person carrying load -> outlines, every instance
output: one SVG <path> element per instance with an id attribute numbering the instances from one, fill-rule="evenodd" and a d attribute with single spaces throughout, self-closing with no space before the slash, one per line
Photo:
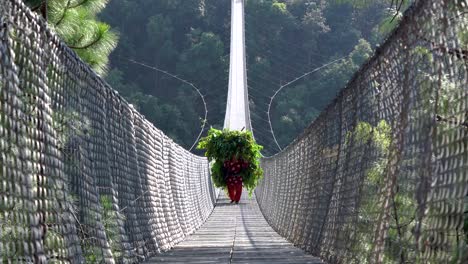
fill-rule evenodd
<path id="1" fill-rule="evenodd" d="M 260 167 L 259 160 L 261 156 L 260 151 L 263 147 L 256 143 L 251 132 L 247 131 L 227 130 L 229 129 L 219 130 L 212 128 L 208 131 L 208 135 L 200 140 L 197 148 L 206 150 L 205 155 L 211 163 L 211 176 L 216 187 L 225 189 L 232 203 L 238 204 L 241 198 L 243 187 L 248 189 L 250 196 L 263 175 L 263 171 Z"/>

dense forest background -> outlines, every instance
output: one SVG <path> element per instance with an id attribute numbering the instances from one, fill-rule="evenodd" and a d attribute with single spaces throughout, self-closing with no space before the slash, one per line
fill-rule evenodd
<path id="1" fill-rule="evenodd" d="M 303 78 L 284 88 L 274 99 L 270 113 L 271 120 L 279 145 L 283 148 L 306 127 L 335 96 L 351 76 L 370 55 L 375 47 L 399 19 L 390 20 L 397 13 L 391 9 L 388 0 L 365 1 L 287 0 L 246 0 L 246 45 L 248 57 L 248 78 L 251 114 L 255 137 L 259 143 L 265 146 L 264 154 L 271 155 L 279 150 L 273 140 L 269 125 L 267 112 L 271 96 L 284 84 L 331 61 L 342 58 L 335 63 Z M 99 19 L 109 24 L 113 30 L 119 32 L 120 39 L 115 50 L 111 55 L 106 77 L 107 81 L 134 105 L 149 120 L 180 144 L 189 149 L 202 127 L 204 113 L 203 103 L 193 87 L 157 69 L 166 71 L 191 83 L 201 91 L 207 103 L 208 113 L 207 126 L 222 127 L 224 116 L 228 82 L 230 27 L 230 0 L 165 0 L 151 1 L 111 0 L 99 15 Z"/>

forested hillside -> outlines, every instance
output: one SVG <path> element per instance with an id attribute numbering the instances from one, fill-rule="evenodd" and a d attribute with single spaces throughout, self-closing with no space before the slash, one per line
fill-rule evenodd
<path id="1" fill-rule="evenodd" d="M 246 42 L 248 58 L 248 80 L 254 133 L 259 143 L 265 145 L 265 154 L 272 154 L 278 150 L 270 132 L 267 111 L 271 96 L 284 84 L 333 60 L 342 59 L 284 88 L 276 97 L 272 104 L 271 119 L 279 144 L 284 147 L 305 128 L 330 101 L 371 53 L 373 48 L 394 23 L 384 22 L 391 12 L 388 1 L 382 0 L 363 5 L 355 4 L 361 1 L 292 0 L 246 0 Z M 164 70 L 192 83 L 204 93 L 208 109 L 207 126 L 222 127 L 228 82 L 230 22 L 230 0 L 167 0 L 149 1 L 111 0 L 105 10 L 100 15 L 100 19 L 110 24 L 120 35 L 118 46 L 112 54 L 107 80 L 141 111 L 148 119 L 183 146 L 191 147 L 201 127 L 204 111 L 202 101 L 192 87 L 156 69 Z"/>

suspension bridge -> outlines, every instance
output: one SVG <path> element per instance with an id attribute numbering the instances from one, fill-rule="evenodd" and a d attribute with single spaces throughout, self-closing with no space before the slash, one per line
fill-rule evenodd
<path id="1" fill-rule="evenodd" d="M 399 26 L 375 52 L 313 123 L 285 149 L 273 156 L 261 159 L 265 174 L 252 198 L 244 197 L 239 205 L 229 205 L 221 192 L 212 186 L 207 159 L 191 153 L 175 143 L 146 119 L 64 45 L 43 21 L 19 0 L 0 0 L 0 259 L 5 263 L 381 263 L 468 263 L 468 91 L 467 2 L 462 0 L 417 0 L 406 12 Z M 228 97 L 224 127 L 232 129 L 251 129 L 246 72 L 244 10 L 244 0 L 232 0 L 231 50 Z"/>

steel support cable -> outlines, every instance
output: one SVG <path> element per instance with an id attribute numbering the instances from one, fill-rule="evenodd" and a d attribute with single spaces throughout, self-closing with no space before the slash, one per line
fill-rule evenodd
<path id="1" fill-rule="evenodd" d="M 271 84 L 276 85 L 280 85 L 283 80 L 284 79 L 276 75 L 278 75 L 279 74 L 266 73 L 263 70 L 259 69 L 255 69 L 248 68 L 247 71 L 249 74 L 248 80 L 254 81 L 255 83 L 256 84 L 265 85 L 265 83 L 260 83 L 257 81 L 264 81 Z M 301 74 L 303 73 L 302 71 Z M 293 74 L 288 74 L 291 75 Z M 292 78 L 287 78 L 290 79 Z"/>
<path id="2" fill-rule="evenodd" d="M 249 64 L 247 69 L 250 75 L 253 75 L 254 78 L 251 76 L 249 76 L 249 79 L 256 79 L 264 80 L 269 82 L 273 84 L 281 84 L 296 77 L 301 75 L 305 72 L 312 68 L 314 68 L 321 65 L 312 65 L 308 67 L 304 63 L 305 67 L 300 69 L 292 67 L 287 64 L 282 62 L 280 63 L 274 61 L 271 61 L 272 63 L 264 69 L 261 64 Z"/>
<path id="3" fill-rule="evenodd" d="M 261 114 L 262 114 L 266 117 L 268 113 L 265 111 L 256 111 L 259 113 L 255 113 L 255 115 L 261 118 L 265 121 L 268 122 L 268 119 L 263 118 Z"/>
<path id="4" fill-rule="evenodd" d="M 281 81 L 282 80 L 278 78 L 280 77 L 274 78 L 270 78 L 271 76 L 271 74 L 257 74 L 254 76 L 259 76 L 263 77 L 262 79 L 270 81 L 275 84 Z M 303 69 L 307 67 L 303 65 L 302 65 L 301 69 L 298 70 L 298 69 L 287 64 L 283 63 L 278 63 L 289 68 L 296 73 L 298 74 L 296 75 L 301 75 L 305 72 L 304 71 Z M 261 69 L 249 67 L 246 69 L 251 72 L 256 72 L 260 70 Z M 265 58 L 269 58 L 271 57 L 267 57 Z"/>
<path id="5" fill-rule="evenodd" d="M 254 49 L 251 49 L 250 46 L 246 46 L 247 52 L 248 62 L 250 57 L 260 57 L 269 61 L 274 68 L 275 64 L 282 65 L 285 71 L 286 70 L 293 72 L 297 74 L 304 72 L 305 71 L 307 67 L 307 63 L 305 62 L 300 64 L 300 65 L 301 66 L 292 64 L 289 60 L 283 59 L 280 58 L 284 58 L 287 56 L 283 56 L 273 55 L 273 53 L 267 52 L 271 55 L 265 54 L 265 51 L 255 53 Z M 287 52 L 284 52 L 280 51 L 283 54 Z M 247 63 L 251 65 L 253 65 L 251 63 Z"/>
<path id="6" fill-rule="evenodd" d="M 8 185 L 3 193 L 18 201 L 17 206 L 9 208 L 9 203 L 0 201 L 0 205 L 5 211 L 7 228 L 9 219 L 13 221 L 13 227 L 20 227 L 14 239 L 0 241 L 0 258 L 8 262 L 46 262 L 50 259 L 68 260 L 73 263 L 82 263 L 91 253 L 97 262 L 136 262 L 161 250 L 168 249 L 189 233 L 181 230 L 186 220 L 197 227 L 205 220 L 212 208 L 212 202 L 206 199 L 210 183 L 206 158 L 197 157 L 176 144 L 143 117 L 47 28 L 44 21 L 39 19 L 19 0 L 0 0 L 0 17 L 12 18 L 2 25 L 0 45 L 7 43 L 6 50 L 1 56 L 0 71 L 6 74 L 2 80 L 7 85 L 0 92 L 6 98 L 3 116 L 14 126 L 25 126 L 26 130 L 16 131 L 18 135 L 29 138 L 27 142 L 12 141 L 8 144 L 26 151 L 5 153 L 5 158 L 38 164 L 32 168 L 10 163 L 1 165 L 2 170 L 15 172 L 11 177 L 0 177 Z M 38 205 L 36 209 L 28 210 L 28 204 L 40 200 L 49 201 L 56 206 Z M 13 129 L 7 128 L 0 132 L 5 138 L 10 139 Z M 24 187 L 16 195 L 8 186 L 15 184 Z M 109 198 L 112 209 L 107 209 L 102 198 Z M 35 243 L 44 239 L 45 231 L 54 236 L 47 236 L 47 243 Z M 8 50 L 9 45 L 24 47 L 20 50 Z M 30 41 L 31 34 L 37 37 L 35 44 Z M 37 153 L 39 158 L 29 155 L 31 151 Z M 54 171 L 53 176 L 43 172 Z M 58 184 L 47 185 L 50 180 Z M 116 217 L 105 218 L 110 213 Z M 111 230 L 105 224 L 112 224 Z M 37 65 L 33 69 L 27 65 Z M 44 191 L 36 192 L 36 187 Z M 157 202 L 150 197 L 157 197 Z M 45 144 L 49 148 L 41 148 Z"/>
<path id="7" fill-rule="evenodd" d="M 266 117 L 266 111 L 262 110 L 258 110 L 254 111 L 256 116 L 261 117 L 263 115 Z M 264 119 L 266 120 L 268 119 Z"/>
<path id="8" fill-rule="evenodd" d="M 246 40 L 247 59 L 255 59 L 259 57 L 262 59 L 269 59 L 270 63 L 284 64 L 284 67 L 289 69 L 298 73 L 304 70 L 307 66 L 308 59 L 298 62 L 297 57 L 305 58 L 304 53 L 305 52 L 291 53 L 290 49 L 281 47 L 277 48 L 272 47 L 267 44 L 262 44 L 258 47 L 256 47 L 260 45 L 252 45 L 252 40 Z"/>
<path id="9" fill-rule="evenodd" d="M 198 135 L 196 139 L 188 151 L 191 151 L 195 146 L 198 142 L 202 135 L 207 121 L 208 111 L 207 105 L 204 97 L 199 88 L 198 88 L 192 83 L 166 71 L 150 65 L 127 58 L 124 58 L 127 60 L 135 64 L 163 73 L 190 86 L 197 92 L 203 103 L 205 111 L 204 116 L 204 118 L 202 122 L 202 126 Z"/>
<path id="10" fill-rule="evenodd" d="M 254 113 L 253 111 L 253 115 L 254 115 L 256 120 L 258 121 L 262 121 L 268 124 L 268 120 L 264 117 L 263 117 L 257 113 Z M 269 133 L 269 125 L 268 127 L 267 125 L 268 129 L 266 129 Z"/>
<path id="11" fill-rule="evenodd" d="M 281 81 L 280 77 L 274 75 L 269 73 L 264 73 L 266 72 L 262 69 L 253 69 L 253 67 L 249 67 L 248 66 L 247 71 L 249 74 L 248 79 L 251 80 L 261 80 L 266 81 L 272 84 L 279 84 Z"/>
<path id="12" fill-rule="evenodd" d="M 249 97 L 253 97 L 251 98 L 255 101 L 253 102 L 257 102 L 259 101 L 257 97 L 252 96 L 250 92 L 253 91 L 258 94 L 259 94 L 258 90 L 252 87 L 253 86 L 248 86 L 249 88 Z M 271 104 L 267 103 L 260 102 L 261 105 L 264 105 L 268 108 L 270 105 Z M 251 83 L 256 84 L 256 82 L 249 79 L 249 82 L 247 83 Z M 267 115 L 268 115 L 268 111 L 261 111 L 264 113 Z M 271 97 L 269 97 L 267 98 L 271 100 Z M 268 97 L 266 96 L 262 94 L 262 96 Z M 252 76 L 251 74 L 247 76 Z M 275 85 L 278 85 L 276 82 Z M 302 77 L 302 72 L 301 75 Z M 271 127 L 270 130 L 272 129 Z M 273 136 L 273 133 L 272 134 Z"/>
<path id="13" fill-rule="evenodd" d="M 298 73 L 304 70 L 307 61 L 305 60 L 302 62 L 296 62 L 297 58 L 291 61 L 291 57 L 299 57 L 302 53 L 291 53 L 290 49 L 281 47 L 275 48 L 270 45 L 261 43 L 261 47 L 256 47 L 259 45 L 250 45 L 255 42 L 252 40 L 246 39 L 246 45 L 247 61 L 260 57 L 264 59 L 268 59 L 273 64 L 275 63 L 280 64 L 284 64 L 284 67 L 289 69 Z M 276 50 L 274 52 L 270 50 Z M 277 55 L 278 52 L 281 55 Z M 295 56 L 289 56 L 293 54 Z M 302 59 L 305 56 L 301 56 Z"/>
<path id="14" fill-rule="evenodd" d="M 463 10 L 466 6 L 454 7 L 441 0 L 417 1 L 415 6 L 409 10 L 400 26 L 365 65 L 356 73 L 347 86 L 303 134 L 284 151 L 273 158 L 264 160 L 264 166 L 270 179 L 259 186 L 259 203 L 273 225 L 294 242 L 316 253 L 338 262 L 349 263 L 365 257 L 381 263 L 383 258 L 403 262 L 418 259 L 423 262 L 464 262 L 466 258 L 466 245 L 462 239 L 455 238 L 466 215 L 462 206 L 449 212 L 442 209 L 450 206 L 452 201 L 458 201 L 462 204 L 466 196 L 463 165 L 447 169 L 447 165 L 463 161 L 457 149 L 464 146 L 459 142 L 465 135 L 461 133 L 455 133 L 457 124 L 437 124 L 433 117 L 437 114 L 438 101 L 428 106 L 423 97 L 417 96 L 423 93 L 437 94 L 448 90 L 444 82 L 452 83 L 454 89 L 449 97 L 450 111 L 461 116 L 466 112 L 465 100 L 464 85 L 466 81 L 466 65 L 461 58 L 454 58 L 447 49 L 435 52 L 428 50 L 434 59 L 426 60 L 412 50 L 420 48 L 423 39 L 416 34 L 421 33 L 457 47 L 461 47 L 455 36 L 461 31 L 466 31 L 467 23 L 450 24 L 446 21 L 453 16 L 454 10 Z M 379 150 L 382 144 L 373 139 L 363 143 L 361 125 L 369 125 L 372 134 L 379 131 L 373 127 L 389 123 L 389 130 L 390 152 Z M 306 214 L 282 209 L 292 201 L 307 203 L 307 210 L 315 214 Z M 377 184 L 373 183 L 369 172 L 376 168 L 376 164 L 387 168 L 375 174 L 381 182 Z M 407 208 L 395 208 L 395 197 L 408 198 Z M 378 208 L 389 211 L 393 205 L 392 217 L 380 217 Z M 428 68 L 428 75 L 419 74 L 417 68 Z M 403 242 L 386 244 L 383 239 Z M 444 192 L 448 188 L 461 192 Z M 425 86 L 418 85 L 422 81 L 428 81 Z M 449 188 L 444 180 L 450 178 Z M 441 149 L 445 151 L 443 155 L 437 155 Z M 305 236 L 302 229 L 310 229 Z M 404 114 L 406 120 L 396 117 Z M 354 234 L 354 238 L 348 240 L 349 234 Z M 326 194 L 325 199 L 316 193 Z M 320 221 L 322 228 L 315 228 Z M 406 219 L 399 214 L 407 214 Z M 293 221 L 285 221 L 289 216 Z M 407 123 L 408 115 L 412 122 Z M 310 162 L 310 166 L 301 165 Z M 332 186 L 332 178 L 336 180 Z"/>
<path id="15" fill-rule="evenodd" d="M 285 60 L 281 60 L 274 56 L 272 56 L 261 54 L 255 54 L 258 55 L 254 57 L 259 57 L 259 56 L 263 59 L 267 60 L 270 64 L 268 70 L 277 70 L 278 65 L 281 65 L 281 68 L 283 72 L 287 72 L 290 74 L 299 74 L 303 73 L 306 69 L 306 63 L 302 64 L 303 68 L 300 68 L 296 66 L 290 64 L 289 61 Z M 253 66 L 258 65 L 260 66 L 264 64 L 258 63 L 258 64 L 250 62 L 249 58 L 247 61 L 247 69 L 248 71 L 257 72 L 263 70 L 258 68 Z M 281 80 L 279 76 L 275 74 L 274 76 L 275 78 L 271 78 L 270 74 L 265 74 L 265 72 L 262 76 L 266 77 L 265 76 L 269 75 L 269 79 L 270 78 L 276 82 Z M 249 53 L 249 49 L 247 49 L 247 53 Z M 248 57 L 250 56 L 249 54 Z"/>
<path id="16" fill-rule="evenodd" d="M 262 121 L 268 122 L 268 120 L 266 119 L 266 115 L 264 115 L 265 117 L 262 117 L 261 113 L 262 114 L 267 113 L 264 111 L 256 111 L 252 113 L 258 118 L 263 120 Z"/>
<path id="17" fill-rule="evenodd" d="M 262 109 L 265 108 L 265 110 L 268 106 L 268 104 L 267 101 L 271 98 L 266 96 L 265 97 L 261 97 L 261 99 L 257 98 L 258 97 L 254 97 L 250 95 L 249 94 L 249 99 L 251 99 L 256 108 L 262 108 L 256 111 L 259 111 L 263 113 L 266 113 L 266 111 Z"/>
<path id="18" fill-rule="evenodd" d="M 302 76 L 305 71 L 300 72 L 300 74 L 288 74 L 282 78 L 278 77 L 274 78 L 272 77 L 276 74 L 265 74 L 260 73 L 257 71 L 248 71 L 248 81 L 253 84 L 252 89 L 260 89 L 255 87 L 259 86 L 262 87 L 262 86 L 266 86 L 270 85 L 275 86 L 280 86 L 285 83 L 292 79 L 294 79 L 298 77 L 298 76 Z"/>
<path id="19" fill-rule="evenodd" d="M 305 49 L 305 47 L 301 45 L 304 42 L 297 42 L 286 40 L 282 39 L 284 38 L 280 38 L 275 40 L 286 45 L 280 45 L 277 47 L 273 47 L 267 43 L 262 43 L 262 46 L 266 46 L 270 48 L 275 48 L 280 49 L 284 51 L 289 51 L 291 50 L 291 46 L 295 49 L 293 50 L 298 50 Z M 257 34 L 255 35 L 248 30 L 246 27 L 246 31 L 249 36 L 254 36 L 258 36 L 258 32 L 262 32 L 268 34 L 267 31 L 261 29 L 257 27 L 255 32 L 257 32 Z M 311 51 L 308 50 L 308 53 L 316 55 L 322 57 L 323 59 L 327 59 L 329 57 L 322 54 L 322 53 Z M 246 26 L 248 27 L 249 22 L 246 22 Z M 250 39 L 246 38 L 246 41 L 251 41 Z"/>
<path id="20" fill-rule="evenodd" d="M 248 78 L 248 83 L 251 83 L 250 88 L 253 89 L 258 90 L 262 90 L 259 88 L 255 88 L 257 87 L 268 86 L 266 87 L 274 86 L 278 86 L 282 84 L 278 82 L 269 81 L 268 79 L 257 80 L 254 78 L 255 76 Z M 252 76 L 253 75 L 248 72 L 246 73 L 250 76 Z"/>
<path id="21" fill-rule="evenodd" d="M 257 116 L 261 117 L 261 115 L 264 115 L 266 117 L 267 116 L 267 112 L 263 110 L 258 110 L 254 111 Z M 267 120 L 266 118 L 265 120 Z"/>
<path id="22" fill-rule="evenodd" d="M 304 57 L 303 54 L 305 51 L 308 54 L 317 56 L 323 59 L 329 58 L 325 55 L 317 52 L 310 51 L 305 47 L 292 41 L 286 40 L 279 38 L 272 40 L 265 41 L 265 40 L 258 39 L 258 33 L 250 33 L 250 31 L 247 35 L 246 42 L 247 46 L 250 51 L 256 51 L 256 54 L 268 55 L 264 57 L 274 57 L 282 61 L 286 61 L 289 57 L 299 57 L 301 60 L 295 60 L 291 62 L 291 66 L 292 65 L 299 68 L 303 66 L 303 62 L 307 61 L 307 57 Z M 287 54 L 289 56 L 283 56 L 283 54 Z"/>
<path id="23" fill-rule="evenodd" d="M 250 112 L 252 113 L 252 120 L 255 121 L 255 126 L 254 126 L 256 131 L 265 131 L 261 133 L 261 134 L 269 138 L 269 142 L 273 140 L 271 136 L 270 130 L 268 124 L 269 124 L 268 120 L 262 117 L 258 114 L 254 112 Z M 263 125 L 263 121 L 266 125 L 266 126 Z"/>
<path id="24" fill-rule="evenodd" d="M 271 83 L 277 85 L 282 83 L 280 82 L 284 82 L 285 77 L 281 78 L 276 74 L 261 72 L 261 69 L 258 68 L 248 67 L 249 76 L 249 80 L 253 80 L 257 78 Z M 290 80 L 295 78 L 297 76 L 302 76 L 305 71 L 304 69 L 305 67 L 302 69 L 298 69 L 283 63 L 278 63 L 292 70 L 290 72 L 285 74 L 286 75 L 291 76 L 288 79 Z M 320 65 L 315 66 L 316 65 L 312 66 L 316 67 Z M 271 71 L 274 68 L 270 68 Z M 271 67 L 275 67 L 274 65 Z M 284 70 L 288 71 L 287 69 Z"/>
<path id="25" fill-rule="evenodd" d="M 228 94 L 224 91 L 205 91 L 207 92 L 203 95 L 206 97 L 221 96 L 226 96 L 224 97 L 228 96 L 225 94 Z"/>
<path id="26" fill-rule="evenodd" d="M 308 68 L 303 70 L 299 70 L 293 69 L 295 70 L 287 72 L 287 69 L 282 70 L 281 73 L 276 72 L 272 72 L 273 68 L 266 71 L 256 68 L 257 69 L 248 68 L 248 79 L 254 82 L 254 84 L 261 86 L 265 85 L 263 82 L 264 81 L 270 84 L 279 86 L 290 81 L 291 80 L 301 76 L 311 68 L 319 67 L 321 65 L 314 65 L 311 67 L 306 67 Z M 271 65 L 277 69 L 281 69 L 284 64 L 280 64 L 278 66 Z"/>
<path id="27" fill-rule="evenodd" d="M 257 132 L 261 135 L 259 136 L 263 136 L 264 141 L 271 142 L 275 141 L 272 139 L 270 134 L 268 130 L 264 129 L 262 129 L 256 128 L 254 132 L 257 133 Z"/>
<path id="28" fill-rule="evenodd" d="M 271 134 L 269 128 L 269 126 L 263 127 L 265 126 L 256 126 L 257 131 L 258 130 L 262 129 L 260 130 L 264 131 L 268 133 L 264 135 L 269 135 L 270 139 L 271 138 Z M 257 113 L 253 113 L 253 116 L 255 116 L 255 119 L 258 121 L 263 123 L 264 122 L 268 124 L 269 123 L 267 119 L 263 118 L 259 115 Z M 258 124 L 260 123 L 255 123 Z"/>
<path id="29" fill-rule="evenodd" d="M 253 25 L 254 26 L 250 26 L 253 24 L 248 20 L 250 19 L 246 19 L 246 31 L 249 36 L 258 36 L 260 32 L 261 33 L 264 33 L 260 36 L 267 38 L 265 37 L 270 37 L 273 35 L 268 31 L 263 29 L 272 25 L 265 23 L 262 21 L 255 21 Z M 292 46 L 299 49 L 304 49 L 303 42 L 299 41 L 295 41 L 285 40 L 282 38 L 278 38 L 277 41 L 280 41 L 280 43 L 286 43 L 289 45 L 287 46 Z M 309 53 L 318 55 L 323 57 L 324 55 L 317 52 L 312 51 Z M 254 28 L 256 30 L 249 30 L 250 27 Z M 280 35 L 285 32 L 281 31 Z"/>
<path id="30" fill-rule="evenodd" d="M 249 100 L 251 98 L 260 103 L 267 106 L 269 105 L 266 103 L 264 103 L 260 102 L 260 99 L 254 96 L 250 95 L 249 96 Z M 270 97 L 265 97 L 267 99 Z"/>
<path id="31" fill-rule="evenodd" d="M 270 142 L 272 141 L 271 136 L 270 134 L 269 136 L 269 131 L 262 130 L 257 128 L 255 128 L 252 130 L 256 133 L 258 132 L 259 136 L 260 135 L 259 139 L 262 139 L 264 141 Z"/>
<path id="32" fill-rule="evenodd" d="M 209 95 L 205 96 L 206 102 L 207 100 L 207 105 L 211 105 L 209 104 L 211 101 L 211 104 L 215 105 L 219 104 L 217 103 L 212 102 L 214 101 L 218 102 L 221 101 L 221 99 L 227 99 L 227 96 L 226 95 L 222 96 L 224 95 L 213 95 L 207 94 Z"/>
<path id="33" fill-rule="evenodd" d="M 248 84 L 249 92 L 249 97 L 251 92 L 256 95 L 260 97 L 263 97 L 268 98 L 270 97 L 266 95 L 259 90 L 261 89 L 257 89 L 249 85 Z"/>
<path id="34" fill-rule="evenodd" d="M 258 114 L 254 112 L 251 112 L 253 115 L 257 117 L 257 119 L 259 119 L 266 122 L 267 124 L 268 122 L 268 120 L 262 117 Z"/>
<path id="35" fill-rule="evenodd" d="M 313 61 L 309 61 L 304 51 L 293 53 L 290 50 L 290 48 L 284 48 L 280 47 L 278 48 L 272 47 L 267 44 L 253 45 L 251 40 L 246 40 L 247 53 L 248 61 L 253 60 L 267 60 L 272 64 L 282 64 L 284 68 L 294 72 L 299 73 L 316 65 L 307 65 L 313 62 L 317 62 L 317 58 L 313 58 Z M 319 61 L 330 59 L 331 56 L 326 56 L 321 55 Z"/>
<path id="36" fill-rule="evenodd" d="M 251 23 L 250 21 L 252 17 L 253 16 L 249 14 L 248 10 L 245 10 L 245 19 L 244 24 L 245 22 L 245 27 L 246 39 L 245 37 L 246 42 L 249 42 L 250 40 L 248 36 L 251 36 L 253 33 L 250 32 L 249 27 Z M 299 44 L 295 42 L 287 42 L 288 46 L 291 45 L 298 47 L 305 48 Z M 215 9 L 219 8 L 219 7 L 209 3 L 209 4 L 206 5 L 208 6 Z M 268 25 L 266 23 L 262 21 L 256 20 L 257 24 L 266 25 Z M 318 53 L 313 53 L 324 58 L 326 57 L 322 54 Z M 249 56 L 248 51 L 248 45 L 246 45 L 247 57 Z M 298 71 L 298 73 L 302 73 L 304 71 Z M 260 32 L 266 32 L 268 31 L 264 30 Z M 282 50 L 286 50 L 286 48 L 282 48 Z M 260 27 L 261 30 L 264 27 Z M 285 44 L 285 41 L 281 42 Z"/>
<path id="37" fill-rule="evenodd" d="M 252 129 L 253 133 L 255 133 L 256 137 L 256 141 L 258 141 L 263 146 L 265 151 L 274 153 L 274 148 L 270 147 L 272 144 L 273 143 L 270 135 L 269 134 L 269 133 L 266 134 L 257 129 Z M 259 136 L 256 135 L 258 134 Z"/>
<path id="38" fill-rule="evenodd" d="M 265 117 L 264 117 L 255 111 L 251 111 L 252 115 L 252 120 L 255 121 L 256 126 L 259 125 L 257 126 L 261 128 L 264 130 L 268 131 L 268 133 L 270 136 L 271 138 L 271 133 L 270 133 L 268 124 L 269 124 L 268 120 L 266 118 L 266 114 Z M 264 127 L 263 122 L 267 125 L 266 128 Z M 259 113 L 267 113 L 263 111 L 262 111 Z"/>
<path id="39" fill-rule="evenodd" d="M 249 69 L 247 70 L 248 76 L 248 80 L 253 82 L 256 86 L 264 86 L 268 84 L 278 86 L 276 85 L 280 85 L 283 83 L 287 80 L 293 79 L 295 76 L 299 76 L 303 74 L 305 72 L 304 71 L 292 73 L 291 72 L 287 73 L 283 71 L 281 73 L 275 72 L 277 73 L 270 73 L 269 70 L 265 71 L 260 69 Z M 278 76 L 281 75 L 283 76 Z"/>
<path id="40" fill-rule="evenodd" d="M 275 135 L 271 121 L 271 106 L 273 101 L 278 94 L 280 92 L 286 87 L 294 83 L 303 78 L 321 70 L 350 56 L 351 55 L 348 55 L 332 61 L 319 67 L 312 70 L 294 79 L 279 87 L 270 99 L 270 101 L 268 107 L 268 111 L 267 111 L 270 128 L 271 133 L 275 143 L 280 151 L 282 151 L 282 149 L 277 140 Z"/>
<path id="41" fill-rule="evenodd" d="M 216 109 L 221 110 L 221 108 L 225 108 L 225 105 L 221 104 L 220 102 L 221 100 L 225 100 L 228 98 L 219 96 L 220 97 L 211 97 L 214 99 L 210 99 L 206 100 L 207 102 L 208 110 L 210 114 L 210 118 L 212 118 L 215 113 L 217 113 L 218 112 L 213 112 L 213 109 Z M 218 100 L 219 98 L 219 102 Z"/>
<path id="42" fill-rule="evenodd" d="M 257 110 L 253 111 L 251 109 L 251 113 L 257 117 L 267 122 L 267 119 L 263 118 L 261 114 L 264 114 L 266 118 L 266 111 L 261 110 Z M 257 108 L 261 106 L 261 105 L 257 104 L 256 105 L 254 101 L 254 107 Z M 267 105 L 267 104 L 262 103 L 262 105 Z"/>

